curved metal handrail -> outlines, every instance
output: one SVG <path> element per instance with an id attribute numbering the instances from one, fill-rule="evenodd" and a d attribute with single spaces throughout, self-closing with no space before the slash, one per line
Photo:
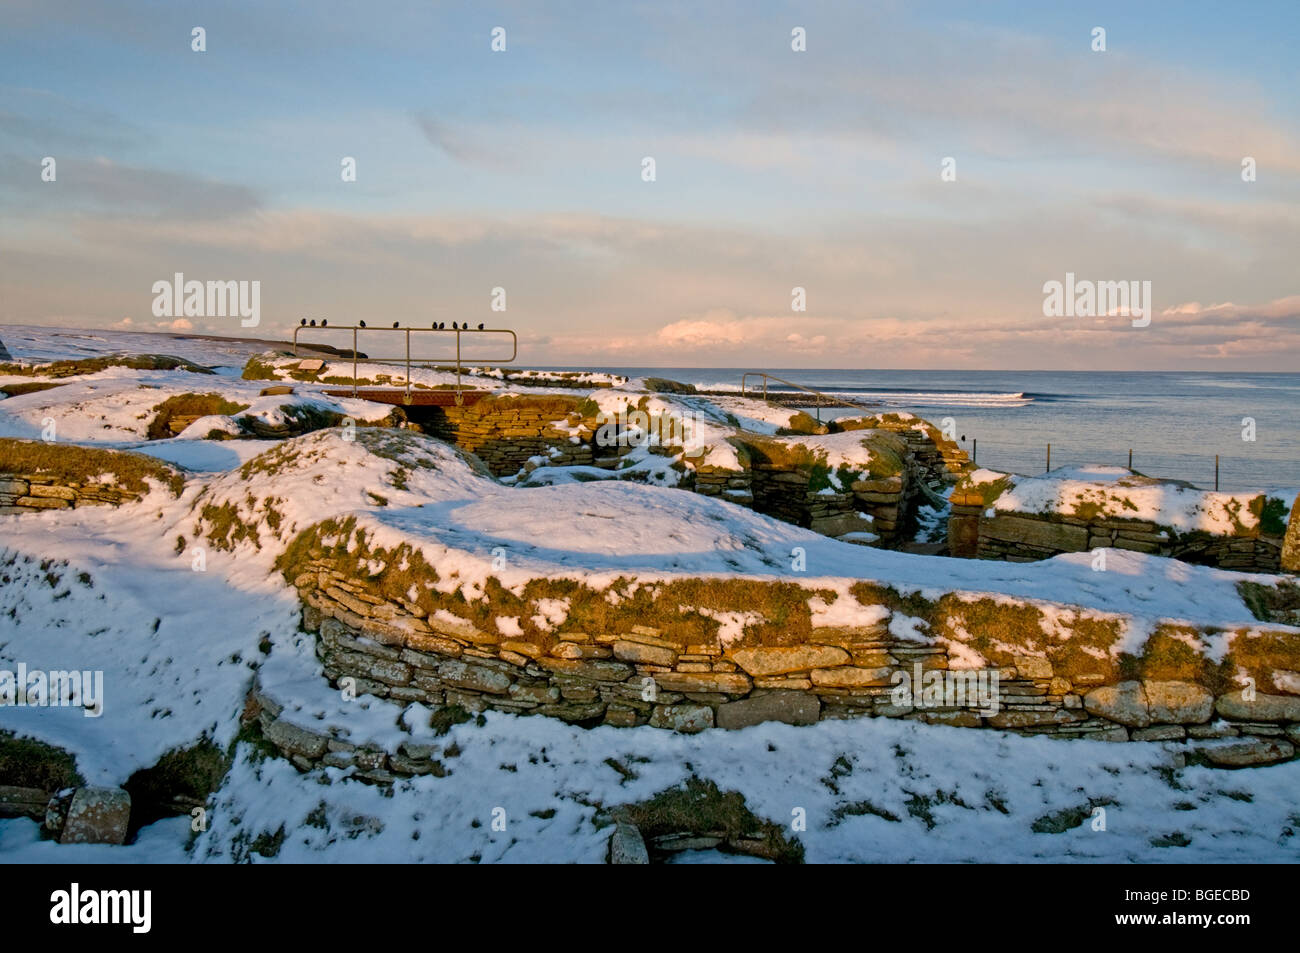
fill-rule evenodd
<path id="1" fill-rule="evenodd" d="M 829 406 L 852 406 L 871 411 L 875 410 L 868 405 L 840 396 L 833 396 L 824 392 L 795 383 L 765 372 L 749 371 L 742 374 L 742 383 L 741 397 L 748 396 L 746 392 L 746 383 L 748 378 L 752 376 L 763 378 L 762 399 L 767 400 L 768 396 L 767 384 L 769 380 L 775 381 L 825 400 Z M 817 421 L 820 425 L 820 403 L 814 406 Z"/>
<path id="2" fill-rule="evenodd" d="M 363 327 L 359 325 L 309 326 L 299 325 L 293 329 L 294 356 L 299 357 L 299 333 L 303 331 L 317 332 L 352 331 L 353 397 L 358 395 L 357 375 L 358 371 L 358 333 L 362 331 L 369 333 L 394 332 L 403 333 L 405 337 L 405 355 L 401 357 L 366 357 L 366 361 L 370 363 L 401 365 L 406 368 L 406 393 L 409 397 L 411 390 L 410 370 L 412 366 L 447 364 L 449 359 L 421 358 L 412 359 L 410 344 L 411 332 L 428 333 L 447 333 L 456 335 L 455 365 L 457 377 L 456 390 L 456 405 L 463 405 L 461 377 L 463 369 L 461 347 L 461 334 L 508 334 L 513 348 L 509 358 L 494 358 L 479 360 L 475 364 L 495 365 L 515 362 L 518 352 L 517 334 L 514 330 L 502 328 L 430 328 L 408 327 Z"/>

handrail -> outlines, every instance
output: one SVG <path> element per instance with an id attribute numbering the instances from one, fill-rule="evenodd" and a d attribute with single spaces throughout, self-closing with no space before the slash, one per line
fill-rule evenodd
<path id="1" fill-rule="evenodd" d="M 514 330 L 501 328 L 462 328 L 372 327 L 357 325 L 316 326 L 299 325 L 293 329 L 294 357 L 300 357 L 298 336 L 301 331 L 352 331 L 353 397 L 358 396 L 358 332 L 402 332 L 405 336 L 405 357 L 366 357 L 368 363 L 405 365 L 406 374 L 406 403 L 410 403 L 411 383 L 410 371 L 413 364 L 419 366 L 445 364 L 448 359 L 411 359 L 410 336 L 412 331 L 426 333 L 454 333 L 456 337 L 456 352 L 455 356 L 457 380 L 455 401 L 457 406 L 463 405 L 462 386 L 461 335 L 465 333 L 474 334 L 509 334 L 512 344 L 512 354 L 507 358 L 484 359 L 474 363 L 489 365 L 511 363 L 517 358 L 518 348 L 517 334 Z"/>
<path id="2" fill-rule="evenodd" d="M 845 397 L 838 397 L 777 377 L 766 372 L 750 371 L 742 374 L 742 384 L 741 397 L 746 396 L 746 382 L 750 375 L 763 378 L 762 399 L 767 400 L 768 390 L 767 385 L 768 381 L 772 380 L 816 396 L 827 401 L 830 406 L 853 406 L 868 410 L 875 410 L 871 407 Z M 820 403 L 814 406 L 817 421 L 820 425 Z"/>

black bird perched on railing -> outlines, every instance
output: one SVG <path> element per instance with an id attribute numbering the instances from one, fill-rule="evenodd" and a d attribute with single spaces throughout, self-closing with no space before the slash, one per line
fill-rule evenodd
<path id="1" fill-rule="evenodd" d="M 307 319 L 303 317 L 300 321 L 300 326 L 306 326 L 307 324 Z"/>
<path id="2" fill-rule="evenodd" d="M 394 321 L 392 327 L 395 329 L 399 328 L 399 326 L 400 322 Z"/>
<path id="3" fill-rule="evenodd" d="M 485 325 L 481 321 L 478 325 L 478 329 L 480 330 L 484 330 Z"/>
<path id="4" fill-rule="evenodd" d="M 359 321 L 359 325 L 362 329 L 366 327 L 366 323 L 364 320 L 360 320 L 362 321 Z"/>
<path id="5" fill-rule="evenodd" d="M 314 319 L 310 321 L 310 327 L 314 327 L 316 326 L 316 322 Z"/>
<path id="6" fill-rule="evenodd" d="M 327 326 L 327 319 L 322 319 L 321 321 L 321 325 L 319 326 L 323 327 Z"/>

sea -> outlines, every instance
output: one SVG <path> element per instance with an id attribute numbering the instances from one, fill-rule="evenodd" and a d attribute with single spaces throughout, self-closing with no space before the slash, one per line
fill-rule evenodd
<path id="1" fill-rule="evenodd" d="M 1230 491 L 1300 488 L 1300 373 L 983 371 L 786 369 L 766 372 L 793 383 L 871 406 L 873 411 L 909 411 L 942 427 L 949 417 L 960 443 L 983 468 L 1033 475 L 1046 472 L 1049 443 L 1051 468 L 1096 464 L 1128 466 L 1149 476 L 1181 480 L 1209 490 L 1215 487 L 1217 454 L 1219 489 Z M 692 384 L 702 389 L 740 391 L 743 369 L 607 367 L 597 369 L 628 376 L 658 376 Z M 820 411 L 824 419 L 863 412 L 854 406 Z M 749 377 L 746 390 L 763 387 L 761 378 Z M 769 379 L 769 392 L 789 388 Z"/>

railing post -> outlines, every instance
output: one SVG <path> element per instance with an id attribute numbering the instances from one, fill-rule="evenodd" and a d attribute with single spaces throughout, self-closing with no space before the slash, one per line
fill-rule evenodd
<path id="1" fill-rule="evenodd" d="M 353 326 L 353 396 L 356 397 L 358 392 L 358 356 L 357 327 Z"/>
<path id="2" fill-rule="evenodd" d="M 407 400 L 409 404 L 411 390 L 410 343 L 410 338 L 411 328 L 408 327 L 405 331 L 405 347 L 406 353 L 405 358 L 406 390 Z"/>
<path id="3" fill-rule="evenodd" d="M 1219 455 L 1215 454 L 1215 491 L 1218 492 L 1220 485 L 1220 472 Z"/>
<path id="4" fill-rule="evenodd" d="M 1051 444 L 1050 441 L 1047 445 L 1046 468 L 1045 472 L 1050 472 L 1051 468 Z"/>

